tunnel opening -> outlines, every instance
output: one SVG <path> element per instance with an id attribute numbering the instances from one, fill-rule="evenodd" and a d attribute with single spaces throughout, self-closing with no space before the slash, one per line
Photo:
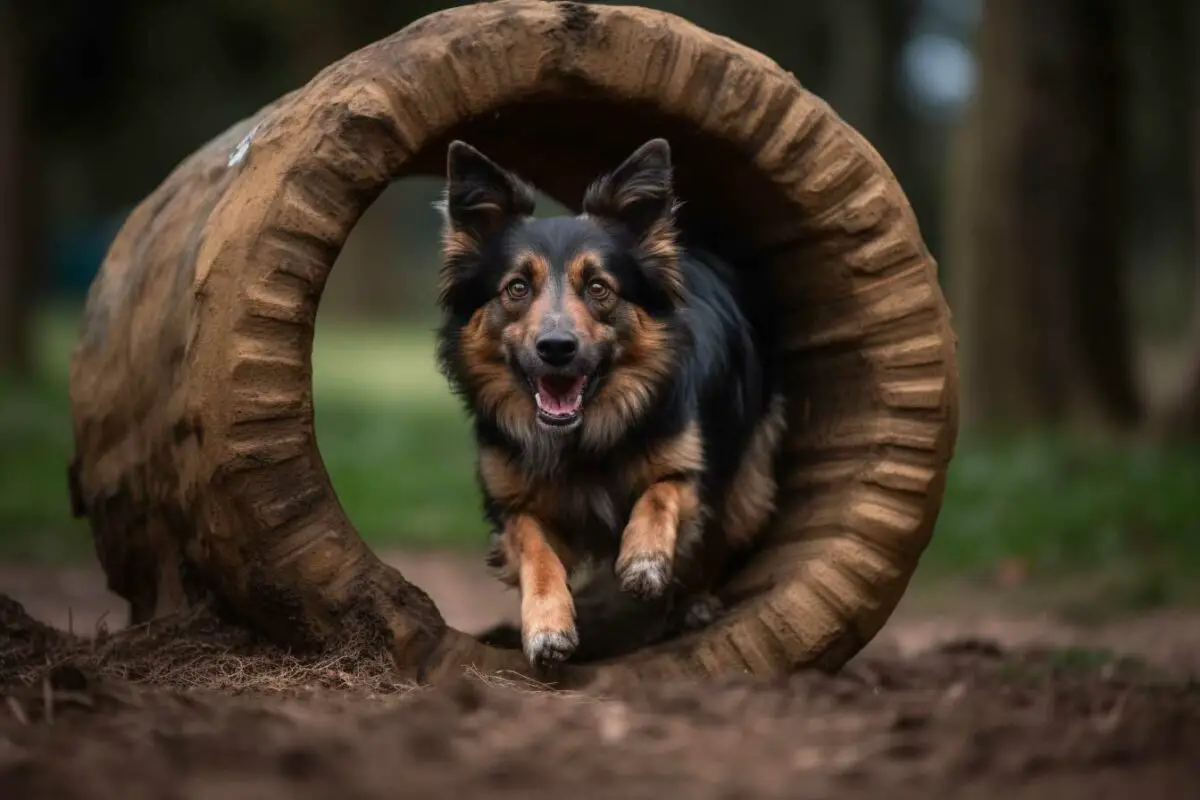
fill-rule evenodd
<path id="1" fill-rule="evenodd" d="M 581 92 L 569 99 L 542 96 L 506 105 L 456 125 L 429 141 L 363 212 L 334 263 L 323 297 L 362 294 L 338 270 L 363 274 L 362 268 L 342 264 L 378 257 L 379 244 L 366 241 L 363 228 L 378 231 L 402 224 L 407 235 L 389 248 L 399 260 L 420 262 L 407 268 L 403 288 L 391 293 L 419 297 L 419 306 L 405 308 L 411 321 L 404 337 L 390 343 L 379 341 L 388 324 L 345 325 L 345 316 L 329 315 L 324 298 L 317 319 L 360 331 L 360 341 L 374 354 L 360 392 L 345 392 L 346 384 L 363 370 L 352 340 L 317 324 L 313 337 L 314 429 L 333 488 L 351 522 L 386 554 L 387 535 L 371 536 L 383 526 L 382 509 L 365 495 L 381 489 L 381 479 L 362 472 L 385 467 L 366 450 L 391 440 L 400 466 L 419 460 L 459 495 L 451 519 L 438 518 L 451 499 L 440 491 L 434 501 L 400 488 L 407 476 L 396 472 L 395 510 L 404 502 L 417 503 L 429 514 L 425 525 L 445 532 L 482 562 L 487 531 L 479 491 L 474 482 L 474 444 L 460 400 L 452 395 L 434 363 L 434 332 L 438 319 L 434 296 L 441 220 L 431 206 L 443 189 L 446 148 L 454 139 L 463 139 L 535 186 L 538 217 L 577 213 L 585 187 L 648 139 L 662 136 L 671 144 L 675 189 L 681 204 L 678 221 L 682 244 L 706 248 L 736 268 L 750 300 L 745 310 L 753 324 L 773 330 L 777 324 L 770 272 L 803 245 L 794 208 L 781 189 L 753 165 L 751 152 L 699 131 L 686 119 L 667 114 L 651 105 L 617 101 Z M 356 393 L 363 404 L 389 398 L 396 412 L 389 430 L 368 431 L 362 414 L 357 425 L 344 406 Z M 520 647 L 490 625 L 466 625 L 497 646 Z M 732 611 L 767 585 L 760 580 L 752 589 L 724 596 Z M 496 623 L 515 623 L 516 592 L 504 599 Z M 423 549 L 438 542 L 417 532 L 396 531 L 397 538 Z M 345 436 L 356 436 L 362 448 L 353 458 L 340 454 Z M 756 548 L 735 555 L 728 571 L 736 571 L 759 552 Z M 430 594 L 439 607 L 454 607 L 452 598 Z M 396 513 L 407 525 L 421 525 L 421 517 Z M 775 371 L 779 355 L 770 354 Z M 807 298 L 792 298 L 801 306 Z"/>

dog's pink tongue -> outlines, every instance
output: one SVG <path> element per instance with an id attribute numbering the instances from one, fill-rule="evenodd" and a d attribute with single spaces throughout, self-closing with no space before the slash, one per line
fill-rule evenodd
<path id="1" fill-rule="evenodd" d="M 537 400 L 543 411 L 558 416 L 568 415 L 578 411 L 582 403 L 582 391 L 585 380 L 581 377 L 572 379 L 539 379 L 537 390 Z"/>

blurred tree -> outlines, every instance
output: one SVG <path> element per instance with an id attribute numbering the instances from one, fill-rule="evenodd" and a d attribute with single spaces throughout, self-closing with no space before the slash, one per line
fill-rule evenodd
<path id="1" fill-rule="evenodd" d="M 1193 227 L 1192 265 L 1194 272 L 1194 303 L 1192 315 L 1193 338 L 1190 371 L 1185 375 L 1179 400 L 1168 410 L 1166 429 L 1170 436 L 1195 442 L 1200 441 L 1200 4 L 1179 0 L 1188 13 L 1181 19 L 1186 29 L 1185 43 L 1178 66 L 1189 77 L 1190 158 L 1193 186 L 1191 215 Z"/>
<path id="2" fill-rule="evenodd" d="M 879 92 L 879 117 L 869 136 L 900 182 L 921 226 L 921 232 L 931 252 L 938 258 L 944 247 L 941 229 L 936 223 L 943 211 L 943 203 L 937 189 L 944 167 L 940 140 L 944 135 L 943 125 L 923 122 L 915 111 L 909 87 L 902 72 L 902 61 L 905 48 L 913 34 L 914 26 L 921 0 L 874 0 L 876 35 L 882 49 L 878 64 L 881 73 L 877 85 L 870 87 Z M 847 42 L 851 58 L 856 56 L 856 49 Z"/>
<path id="3" fill-rule="evenodd" d="M 35 270 L 33 225 L 38 206 L 36 200 L 28 194 L 31 138 L 27 134 L 27 97 L 22 59 L 23 27 L 16 0 L 0 0 L 0 371 L 25 375 L 30 372 L 32 363 L 29 329 L 33 277 Z"/>
<path id="4" fill-rule="evenodd" d="M 56 237 L 64 227 L 86 227 L 139 201 L 181 158 L 236 119 L 307 80 L 332 61 L 450 3 L 439 0 L 380 3 L 370 0 L 184 0 L 170 4 L 149 0 L 44 0 L 22 4 L 28 16 L 29 79 L 33 96 L 30 131 L 45 155 L 38 178 Z M 647 5 L 673 11 L 769 54 L 825 98 L 877 146 L 899 176 L 924 223 L 936 217 L 938 197 L 929 190 L 930 164 L 938 162 L 926 128 L 918 127 L 902 95 L 895 71 L 921 0 L 821 0 L 748 13 L 741 0 L 648 0 Z M 426 283 L 425 275 L 406 282 L 403 273 L 428 267 L 425 258 L 400 257 L 398 242 L 434 241 L 425 193 L 404 185 L 390 193 L 388 211 L 357 233 L 364 246 L 349 248 L 325 307 L 339 305 L 337 285 L 373 287 L 368 295 L 376 305 L 401 305 L 412 294 L 398 288 L 405 283 Z M 362 309 L 362 292 L 346 292 L 345 303 Z"/>
<path id="5" fill-rule="evenodd" d="M 29 28 L 25 33 L 34 101 L 30 133 L 43 143 L 47 157 L 38 178 L 59 228 L 55 233 L 60 247 L 63 227 L 94 229 L 98 221 L 137 202 L 187 154 L 237 119 L 312 78 L 319 70 L 353 50 L 400 29 L 415 18 L 447 4 L 433 0 L 383 4 L 361 0 L 214 0 L 162 3 L 155 0 L 43 0 L 27 7 Z M 358 305 L 364 295 L 395 307 L 402 303 L 393 233 L 388 226 L 402 209 L 415 227 L 429 228 L 429 203 L 390 203 L 388 215 L 376 215 L 355 237 L 361 245 L 340 262 L 338 284 L 364 288 L 351 294 L 346 305 Z M 336 284 L 325 307 L 339 305 Z M 366 254 L 385 251 L 389 257 L 366 258 Z M 416 194 L 398 186 L 401 199 Z"/>
<path id="6" fill-rule="evenodd" d="M 979 292 L 975 280 L 978 273 L 977 262 L 982 188 L 980 182 L 982 173 L 981 130 L 982 113 L 978 96 L 974 94 L 967 102 L 950 138 L 944 177 L 946 201 L 939 222 L 945 251 L 940 270 L 940 280 L 951 303 L 956 328 L 962 340 L 967 317 L 975 315 Z M 964 362 L 960 367 L 965 379 L 973 377 L 972 365 Z M 975 348 L 960 345 L 960 349 L 973 358 Z M 965 344 L 974 344 L 968 335 Z M 964 387 L 964 393 L 969 394 L 970 387 Z"/>
<path id="7" fill-rule="evenodd" d="M 869 141 L 876 142 L 882 139 L 883 108 L 899 53 L 897 48 L 890 51 L 883 10 L 879 0 L 837 0 L 820 4 L 831 43 L 829 56 L 829 73 L 823 95 L 845 120 L 858 129 Z"/>
<path id="8" fill-rule="evenodd" d="M 976 122 L 964 128 L 978 136 L 974 158 L 965 145 L 959 166 L 974 173 L 956 178 L 950 185 L 967 196 L 952 198 L 950 207 L 968 203 L 975 215 L 953 269 L 961 278 L 955 305 L 962 346 L 967 413 L 977 424 L 1011 426 L 1085 420 L 1118 426 L 1134 424 L 1141 416 L 1133 369 L 1133 352 L 1123 288 L 1122 251 L 1126 157 L 1121 120 L 1123 91 L 1114 0 L 985 0 L 979 43 L 981 71 Z"/>

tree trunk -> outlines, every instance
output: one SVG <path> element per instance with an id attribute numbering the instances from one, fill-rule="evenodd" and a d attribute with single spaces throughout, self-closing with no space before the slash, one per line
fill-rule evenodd
<path id="1" fill-rule="evenodd" d="M 1200 442 L 1200 78 L 1196 71 L 1200 66 L 1200 56 L 1196 53 L 1200 44 L 1200 10 L 1193 6 L 1190 13 L 1188 58 L 1184 63 L 1191 76 L 1189 89 L 1190 121 L 1190 153 L 1193 190 L 1191 212 L 1193 223 L 1193 246 L 1192 259 L 1195 278 L 1192 328 L 1194 332 L 1191 364 L 1178 401 L 1168 415 L 1166 430 L 1172 439 Z"/>
<path id="2" fill-rule="evenodd" d="M 989 367 L 978 355 L 980 339 L 975 333 L 974 323 L 985 311 L 979 307 L 984 305 L 977 283 L 979 274 L 979 244 L 983 205 L 981 148 L 982 144 L 980 99 L 978 94 L 968 100 L 957 123 L 951 132 L 944 176 L 944 193 L 943 212 L 939 220 L 944 251 L 941 261 L 940 278 L 950 304 L 964 357 L 960 361 L 961 393 L 963 397 L 962 415 L 965 424 L 970 425 L 984 398 L 975 396 L 975 388 L 984 386 L 986 373 L 976 375 L 976 367 L 984 371 Z"/>
<path id="3" fill-rule="evenodd" d="M 1167 427 L 1170 439 L 1174 441 L 1200 442 L 1200 355 L 1193 358 L 1191 370 L 1178 404 L 1173 408 Z"/>
<path id="4" fill-rule="evenodd" d="M 895 64 L 889 62 L 892 55 L 885 47 L 884 22 L 876 0 L 834 0 L 820 5 L 825 27 L 832 42 L 828 81 L 823 95 L 843 119 L 852 125 L 866 138 L 878 147 L 887 132 L 882 128 L 882 99 L 894 89 Z"/>
<path id="5" fill-rule="evenodd" d="M 940 126 L 926 123 L 915 113 L 906 96 L 907 91 L 901 78 L 903 52 L 912 35 L 920 4 L 914 0 L 874 0 L 885 80 L 879 109 L 878 138 L 872 142 L 887 161 L 903 187 L 920 225 L 926 244 L 935 257 L 941 257 L 943 245 L 940 228 L 934 222 L 940 218 L 941 208 L 937 175 L 940 168 L 939 158 L 930 156 L 931 147 L 936 150 Z M 839 0 L 827 0 L 835 5 Z"/>
<path id="6" fill-rule="evenodd" d="M 978 221 L 965 260 L 974 272 L 967 281 L 972 298 L 960 302 L 971 313 L 960 318 L 968 414 L 981 424 L 1002 427 L 1084 421 L 1122 427 L 1135 423 L 1142 414 L 1135 386 L 1121 259 L 1125 166 L 1121 125 L 1122 91 L 1113 0 L 987 0 L 980 35 L 981 80 L 978 101 L 978 181 L 955 181 L 976 194 Z"/>
<path id="7" fill-rule="evenodd" d="M 27 192 L 30 162 L 26 132 L 26 98 L 23 89 L 22 38 L 18 25 L 16 0 L 0 0 L 0 373 L 23 375 L 30 373 L 32 363 L 30 338 L 32 271 L 31 263 L 33 236 L 29 211 L 31 200 Z"/>

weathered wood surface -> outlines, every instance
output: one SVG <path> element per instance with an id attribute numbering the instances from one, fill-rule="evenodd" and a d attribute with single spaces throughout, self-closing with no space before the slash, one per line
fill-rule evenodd
<path id="1" fill-rule="evenodd" d="M 446 625 L 429 598 L 367 550 L 341 508 L 322 464 L 313 431 L 311 347 L 317 305 L 330 268 L 358 217 L 390 181 L 412 174 L 442 174 L 448 140 L 467 139 L 566 203 L 577 202 L 586 181 L 651 135 L 671 139 L 688 224 L 717 236 L 726 253 L 765 272 L 778 306 L 790 427 L 780 510 L 765 550 L 725 588 L 737 610 L 710 629 L 609 664 L 568 667 L 560 676 L 566 684 L 636 675 L 776 674 L 806 665 L 834 670 L 872 638 L 903 594 L 938 513 L 957 426 L 954 340 L 935 269 L 903 192 L 872 146 L 768 58 L 674 16 L 641 8 L 511 0 L 439 11 L 329 67 L 306 85 L 229 129 L 183 163 L 131 214 L 92 288 L 69 378 L 77 447 L 71 482 L 78 511 L 90 518 L 98 553 L 114 590 L 130 601 L 134 622 L 182 608 L 206 596 L 283 643 L 320 644 L 354 620 L 387 630 L 399 664 L 431 678 L 467 666 L 524 670 L 519 653 L 491 649 Z"/>

